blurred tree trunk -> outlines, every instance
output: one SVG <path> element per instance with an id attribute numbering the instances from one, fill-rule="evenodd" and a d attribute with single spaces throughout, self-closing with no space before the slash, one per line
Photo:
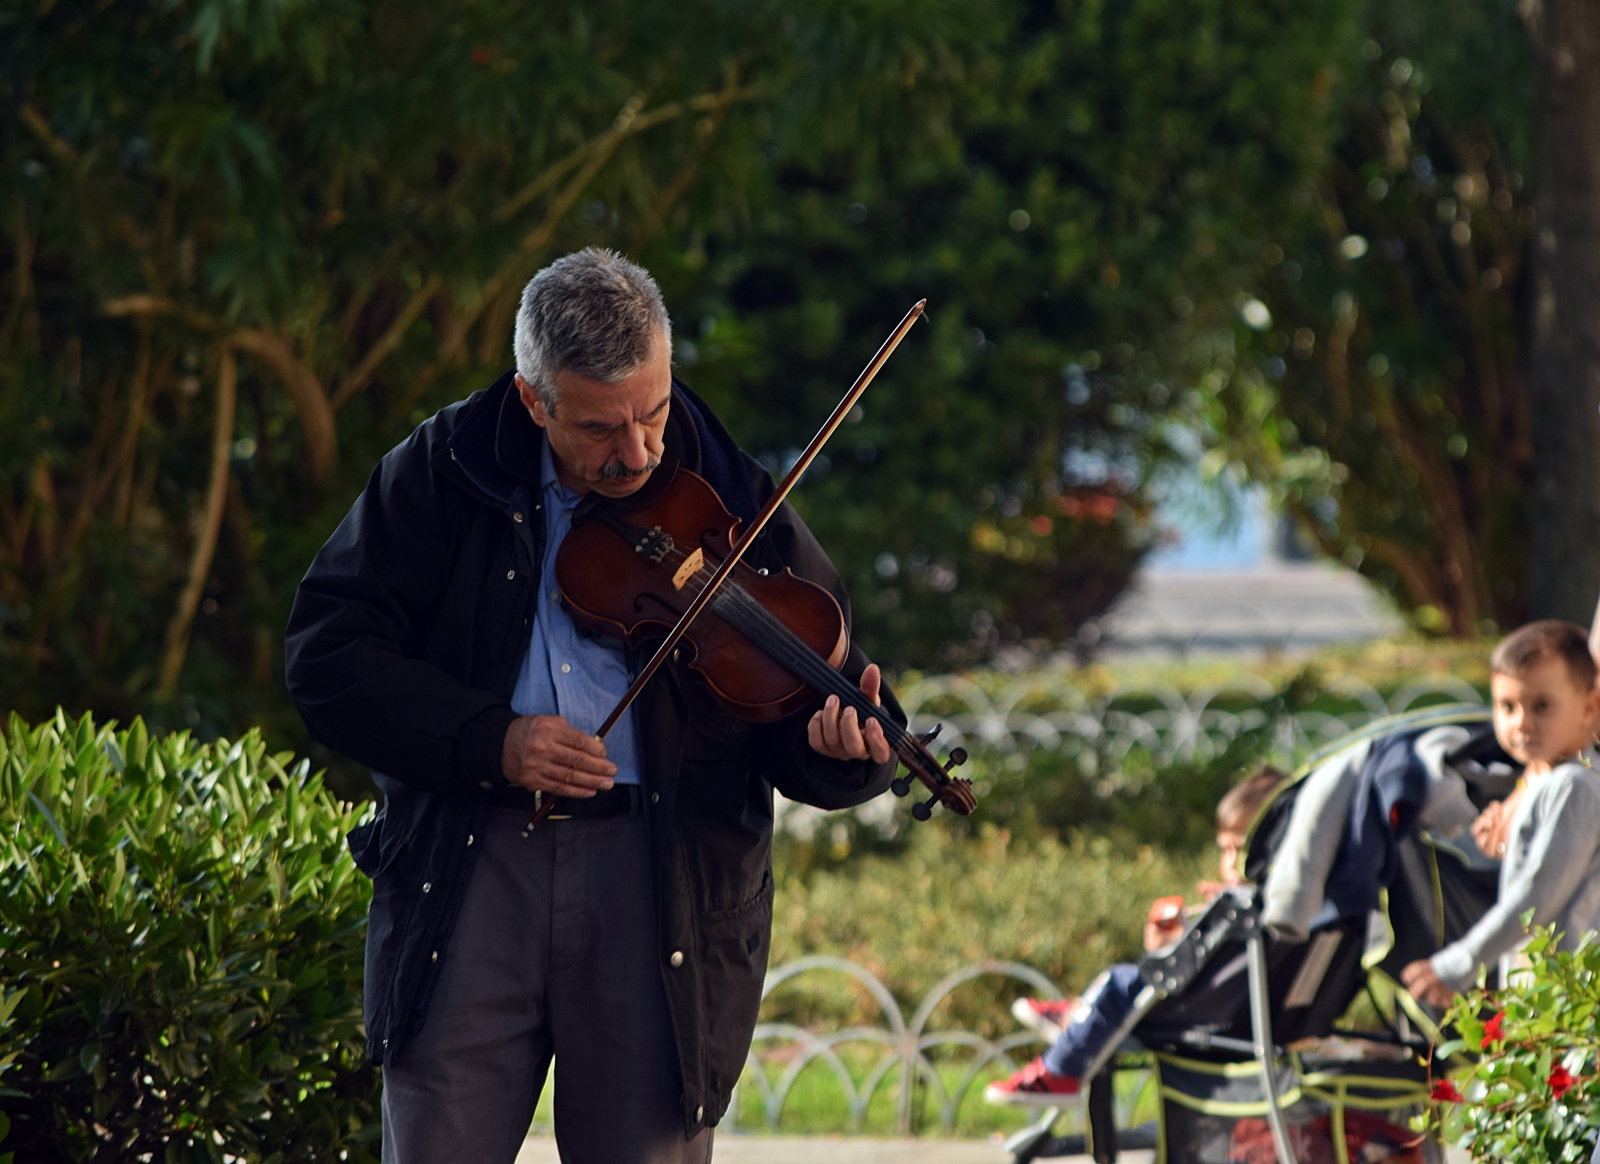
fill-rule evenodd
<path id="1" fill-rule="evenodd" d="M 1600 5 L 1591 0 L 1530 0 L 1523 6 L 1538 59 L 1540 86 L 1540 135 L 1533 256 L 1532 339 L 1529 379 L 1534 486 L 1530 500 L 1530 615 L 1588 623 L 1600 585 Z"/>

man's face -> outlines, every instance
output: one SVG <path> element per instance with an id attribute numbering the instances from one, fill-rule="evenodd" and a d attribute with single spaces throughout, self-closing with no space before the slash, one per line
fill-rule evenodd
<path id="1" fill-rule="evenodd" d="M 670 351 L 663 337 L 657 336 L 652 357 L 629 377 L 611 384 L 565 370 L 554 376 L 559 399 L 554 413 L 546 409 L 536 390 L 520 374 L 515 378 L 519 393 L 532 418 L 547 434 L 559 480 L 568 488 L 581 494 L 593 491 L 616 499 L 637 492 L 660 462 L 671 393 Z"/>
<path id="2" fill-rule="evenodd" d="M 1600 694 L 1580 687 L 1561 658 L 1551 653 L 1515 674 L 1494 674 L 1490 683 L 1496 736 L 1508 753 L 1537 772 L 1581 751 L 1593 740 L 1596 713 L 1600 708 Z"/>

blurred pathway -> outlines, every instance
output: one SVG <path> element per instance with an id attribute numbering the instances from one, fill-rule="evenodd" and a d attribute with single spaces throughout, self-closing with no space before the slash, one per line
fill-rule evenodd
<path id="1" fill-rule="evenodd" d="M 1137 574 L 1129 590 L 1102 621 L 1108 659 L 1160 658 L 1304 650 L 1333 643 L 1370 641 L 1391 635 L 1403 627 L 1400 619 L 1373 587 L 1355 572 L 1329 563 L 1272 562 L 1258 569 L 1239 571 L 1147 571 Z"/>
<path id="2" fill-rule="evenodd" d="M 808 1136 L 796 1137 L 733 1134 L 716 1137 L 713 1155 L 714 1164 L 1003 1164 L 1011 1158 L 996 1144 L 983 1140 L 894 1139 L 867 1137 Z M 531 1137 L 518 1157 L 517 1164 L 559 1164 L 553 1137 Z M 1118 1153 L 1119 1164 L 1150 1164 L 1154 1154 L 1148 1151 L 1131 1151 Z M 1061 1157 L 1062 1164 L 1087 1164 L 1088 1157 Z"/>

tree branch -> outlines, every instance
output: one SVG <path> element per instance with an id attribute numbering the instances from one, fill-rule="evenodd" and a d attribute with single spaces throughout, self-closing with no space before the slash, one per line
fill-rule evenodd
<path id="1" fill-rule="evenodd" d="M 611 128 L 597 135 L 542 171 L 530 182 L 498 208 L 491 219 L 497 223 L 510 221 L 540 195 L 554 186 L 593 150 L 603 144 L 632 107 L 635 115 L 643 96 L 635 98 L 626 105 Z M 733 92 L 730 97 L 726 92 L 699 94 L 685 102 L 671 102 L 645 114 L 632 117 L 631 132 L 638 133 L 664 121 L 675 118 L 685 111 L 710 111 L 720 103 L 752 99 L 762 93 L 759 86 L 748 86 Z"/>
<path id="2" fill-rule="evenodd" d="M 1365 535 L 1366 552 L 1371 556 L 1387 563 L 1396 570 L 1411 596 L 1414 605 L 1431 604 L 1443 610 L 1449 607 L 1436 578 L 1424 565 L 1425 559 L 1392 539 L 1375 535 Z"/>
<path id="3" fill-rule="evenodd" d="M 338 457 L 337 434 L 333 409 L 315 376 L 307 366 L 297 358 L 287 344 L 277 336 L 261 330 L 242 330 L 231 334 L 230 343 L 260 359 L 269 366 L 282 382 L 295 404 L 306 440 L 306 457 L 309 474 L 316 485 L 324 485 L 337 465 Z"/>
<path id="4" fill-rule="evenodd" d="M 267 364 L 283 383 L 296 407 L 305 437 L 308 476 L 319 486 L 326 483 L 338 461 L 337 434 L 332 407 L 314 374 L 307 365 L 297 358 L 286 342 L 272 333 L 254 329 L 244 329 L 229 334 L 228 343 L 257 357 Z M 222 328 L 222 322 L 204 313 L 181 307 L 167 297 L 137 294 L 110 300 L 103 307 L 104 314 L 115 317 L 174 315 L 203 330 L 216 331 Z"/>
<path id="5" fill-rule="evenodd" d="M 167 630 L 157 698 L 166 699 L 173 695 L 186 657 L 193 621 L 214 555 L 226 498 L 237 395 L 237 367 L 231 344 L 222 345 L 218 383 L 218 396 L 213 438 L 210 481 L 185 586 Z"/>
<path id="6" fill-rule="evenodd" d="M 138 438 L 142 430 L 149 391 L 152 350 L 151 327 L 147 321 L 141 321 L 139 328 L 139 345 L 134 374 L 130 387 L 127 420 L 112 468 L 113 476 L 117 486 L 113 501 L 112 520 L 116 526 L 126 526 L 130 513 L 133 490 L 134 463 L 136 458 Z"/>
<path id="7" fill-rule="evenodd" d="M 18 114 L 24 124 L 45 146 L 48 152 L 59 160 L 70 164 L 78 160 L 79 154 L 74 148 L 55 135 L 48 121 L 38 109 L 30 103 L 25 103 Z"/>
<path id="8" fill-rule="evenodd" d="M 382 361 L 397 347 L 405 332 L 421 313 L 443 284 L 442 277 L 434 274 L 417 290 L 385 332 L 370 348 L 357 366 L 340 385 L 331 398 L 331 410 L 335 412 L 352 397 L 366 388 Z"/>
<path id="9" fill-rule="evenodd" d="M 646 213 L 645 220 L 635 232 L 630 242 L 630 250 L 636 254 L 661 230 L 668 212 L 689 186 L 728 110 L 740 92 L 737 69 L 731 59 L 726 65 L 724 86 L 708 116 L 697 125 L 697 140 L 679 170 L 659 194 Z"/>

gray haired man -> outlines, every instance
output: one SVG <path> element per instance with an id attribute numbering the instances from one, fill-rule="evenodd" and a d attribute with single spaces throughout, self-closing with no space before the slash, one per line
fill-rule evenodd
<path id="1" fill-rule="evenodd" d="M 592 248 L 556 261 L 528 283 L 515 327 L 516 372 L 430 418 L 378 465 L 366 489 L 311 566 L 296 597 L 287 640 L 288 682 L 313 737 L 373 768 L 385 806 L 350 837 L 353 855 L 375 884 L 368 933 L 366 1011 L 369 1054 L 384 1066 L 383 1159 L 390 1164 L 514 1161 L 554 1057 L 556 1136 L 564 1162 L 705 1161 L 747 1054 L 768 957 L 773 887 L 770 869 L 773 789 L 827 809 L 859 804 L 886 789 L 895 766 L 881 729 L 831 698 L 776 724 L 750 725 L 727 714 L 682 656 L 665 666 L 603 742 L 591 734 L 627 688 L 641 658 L 619 644 L 582 635 L 563 609 L 552 566 L 565 533 L 585 497 L 626 499 L 664 465 L 688 467 L 708 479 L 734 513 L 748 520 L 774 487 L 758 463 L 740 451 L 708 408 L 670 375 L 670 320 L 651 276 L 616 254 Z M 797 515 L 785 504 L 745 559 L 770 571 L 787 568 L 828 588 L 850 610 L 839 575 Z M 843 671 L 904 721 L 875 667 L 853 647 Z M 549 822 L 527 828 L 539 792 L 559 797 Z"/>

